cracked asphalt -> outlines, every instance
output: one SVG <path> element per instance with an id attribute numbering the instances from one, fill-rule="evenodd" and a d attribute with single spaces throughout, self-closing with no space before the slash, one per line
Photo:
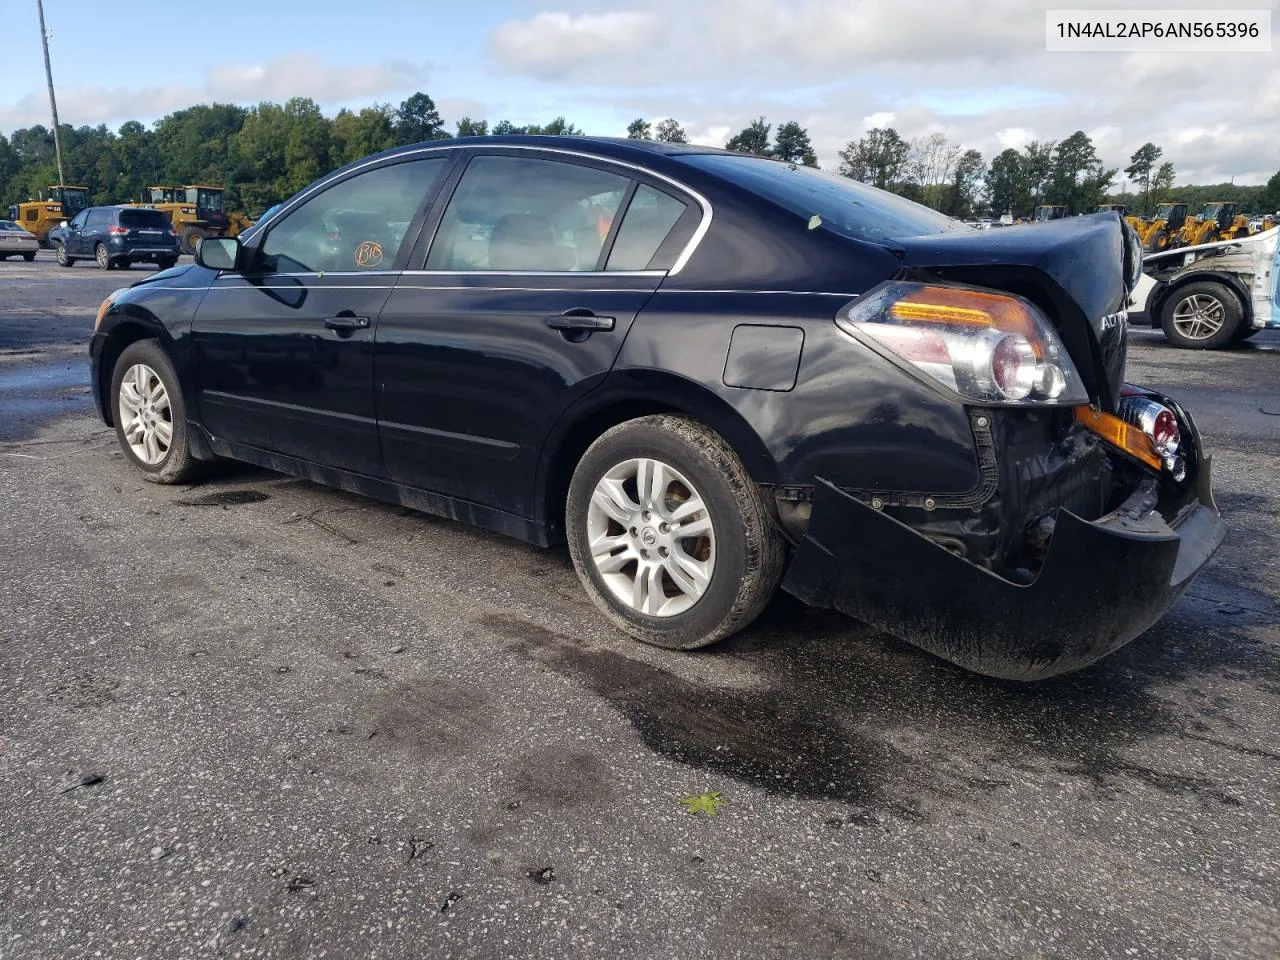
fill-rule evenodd
<path id="1" fill-rule="evenodd" d="M 1226 543 L 1188 595 L 1151 632 L 1089 670 L 1032 686 L 974 677 L 854 621 L 780 598 L 746 634 L 696 655 L 648 649 L 616 635 L 585 601 L 564 551 L 549 551 L 255 468 L 228 466 L 199 486 L 161 488 L 140 480 L 91 411 L 86 349 L 97 303 L 125 278 L 83 266 L 60 271 L 44 251 L 33 265 L 0 261 L 0 890 L 0 958 L 381 957 L 1273 958 L 1280 954 L 1280 372 L 1280 333 L 1211 355 L 1173 350 L 1153 331 L 1132 331 L 1130 380 L 1166 389 L 1192 409 L 1213 453 L 1217 498 L 1231 528 Z M 689 815 L 680 799 L 718 790 L 719 815 Z"/>

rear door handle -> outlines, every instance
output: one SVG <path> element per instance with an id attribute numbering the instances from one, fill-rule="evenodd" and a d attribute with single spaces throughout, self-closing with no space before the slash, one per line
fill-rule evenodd
<path id="1" fill-rule="evenodd" d="M 553 329 L 564 331 L 610 331 L 614 329 L 616 321 L 614 317 L 597 315 L 588 311 L 572 310 L 563 314 L 548 316 L 545 319 L 547 326 Z"/>
<path id="2" fill-rule="evenodd" d="M 370 318 L 361 316 L 342 315 L 325 319 L 324 323 L 326 328 L 337 331 L 350 331 L 370 327 Z"/>

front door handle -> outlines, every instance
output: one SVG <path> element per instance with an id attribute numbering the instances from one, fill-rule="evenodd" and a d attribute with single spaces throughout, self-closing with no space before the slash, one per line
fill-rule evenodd
<path id="1" fill-rule="evenodd" d="M 369 327 L 371 321 L 368 317 L 349 315 L 340 315 L 325 319 L 324 323 L 327 329 L 342 332 L 348 332 Z"/>
<path id="2" fill-rule="evenodd" d="M 545 321 L 547 326 L 553 329 L 564 331 L 583 331 L 587 332 L 604 331 L 610 331 L 614 329 L 616 321 L 614 317 L 597 315 L 588 310 L 580 309 L 574 309 L 558 315 L 546 316 Z"/>

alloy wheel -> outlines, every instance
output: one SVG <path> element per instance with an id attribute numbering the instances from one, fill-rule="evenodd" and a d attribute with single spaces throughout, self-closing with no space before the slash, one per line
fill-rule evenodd
<path id="1" fill-rule="evenodd" d="M 172 415 L 169 395 L 157 372 L 146 364 L 138 363 L 126 370 L 119 389 L 119 413 L 125 438 L 135 456 L 143 463 L 152 466 L 162 463 L 168 455 L 173 439 Z"/>
<path id="2" fill-rule="evenodd" d="M 99 245 L 96 252 L 95 258 L 99 267 L 105 269 L 109 267 L 109 256 L 105 246 Z"/>
<path id="3" fill-rule="evenodd" d="M 1226 310 L 1221 301 L 1214 297 L 1201 294 L 1193 294 L 1180 301 L 1173 311 L 1173 325 L 1186 339 L 1198 341 L 1208 339 L 1218 332 L 1226 321 Z"/>
<path id="4" fill-rule="evenodd" d="M 710 512 L 701 495 L 685 476 L 665 462 L 649 458 L 635 458 L 617 464 L 599 480 L 592 494 L 587 513 L 587 535 L 591 559 L 605 585 L 619 602 L 642 614 L 659 617 L 671 617 L 689 610 L 705 594 L 714 572 L 716 536 Z"/>

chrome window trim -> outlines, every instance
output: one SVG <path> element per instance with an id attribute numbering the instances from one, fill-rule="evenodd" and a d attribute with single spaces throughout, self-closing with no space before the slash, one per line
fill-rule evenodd
<path id="1" fill-rule="evenodd" d="M 467 149 L 483 152 L 488 149 L 496 151 L 509 150 L 522 150 L 570 156 L 590 161 L 608 164 L 639 172 L 666 183 L 694 199 L 702 210 L 702 220 L 668 271 L 656 271 L 669 276 L 677 276 L 687 264 L 710 228 L 714 212 L 709 201 L 699 192 L 672 177 L 634 163 L 572 149 L 522 144 L 500 144 L 476 145 L 454 142 L 444 146 L 422 147 L 389 157 L 379 157 L 368 160 L 337 175 L 330 175 L 294 198 L 267 220 L 254 225 L 263 230 L 287 211 L 299 205 L 337 180 L 352 176 L 367 167 L 397 159 L 446 150 Z"/>

